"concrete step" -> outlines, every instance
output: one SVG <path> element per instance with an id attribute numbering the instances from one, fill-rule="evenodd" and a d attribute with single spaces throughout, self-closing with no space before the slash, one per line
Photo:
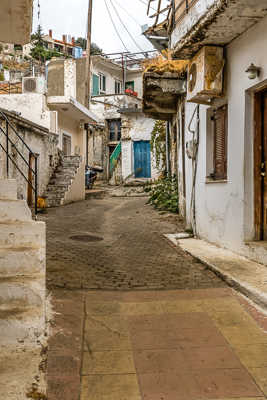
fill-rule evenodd
<path id="1" fill-rule="evenodd" d="M 23 310 L 27 311 L 28 308 L 37 307 L 42 307 L 43 302 L 45 298 L 45 274 L 38 279 L 34 280 L 26 279 L 22 282 L 8 280 L 8 281 L 0 279 L 0 316 L 2 311 Z"/>
<path id="2" fill-rule="evenodd" d="M 51 178 L 50 181 L 50 185 L 65 185 L 69 186 L 71 183 L 72 179 L 70 178 L 63 179 L 59 178 Z"/>
<path id="3" fill-rule="evenodd" d="M 32 247 L 34 244 L 34 247 L 45 247 L 45 223 L 41 222 L 29 221 L 7 222 L 0 222 L 0 247 L 5 248 Z"/>
<path id="4" fill-rule="evenodd" d="M 90 189 L 92 190 L 86 190 L 85 194 L 85 198 L 86 200 L 91 199 L 103 199 L 105 196 L 107 192 L 106 190 L 94 189 Z"/>
<path id="5" fill-rule="evenodd" d="M 42 336 L 44 332 L 45 320 L 45 314 L 43 308 L 39 307 L 35 307 L 25 310 L 19 309 L 10 311 L 0 310 L 0 346 L 6 347 L 10 345 L 14 345 L 19 343 L 23 343 L 26 349 L 27 343 L 31 343 L 34 341 L 36 342 L 37 338 Z M 27 368 L 26 364 L 24 367 Z"/>
<path id="6" fill-rule="evenodd" d="M 70 168 L 78 168 L 80 164 L 80 162 L 73 162 L 65 161 L 59 166 Z"/>
<path id="7" fill-rule="evenodd" d="M 1 200 L 0 198 L 0 220 L 1 222 L 10 221 L 28 221 L 32 220 L 32 215 L 30 210 L 25 200 Z"/>
<path id="8" fill-rule="evenodd" d="M 55 179 L 60 178 L 58 179 L 67 178 L 72 178 L 74 177 L 76 173 L 75 171 L 70 171 L 72 172 L 54 172 L 54 173 L 51 178 L 51 179 Z"/>
<path id="9" fill-rule="evenodd" d="M 66 161 L 72 161 L 70 162 L 74 161 L 79 162 L 81 161 L 81 157 L 79 156 L 63 156 L 62 162 L 63 160 L 63 162 Z"/>
<path id="10" fill-rule="evenodd" d="M 0 274 L 1 278 L 8 278 L 24 276 L 33 276 L 36 274 L 40 274 L 45 273 L 45 248 L 21 247 L 17 248 L 7 248 L 9 249 L 0 248 Z"/>
<path id="11" fill-rule="evenodd" d="M 0 179 L 0 199 L 5 200 L 16 200 L 17 198 L 17 183 L 15 179 Z"/>
<path id="12" fill-rule="evenodd" d="M 72 167 L 66 166 L 68 167 L 61 166 L 56 168 L 55 173 L 61 172 L 64 173 L 72 172 L 76 172 L 77 168 L 76 167 Z"/>

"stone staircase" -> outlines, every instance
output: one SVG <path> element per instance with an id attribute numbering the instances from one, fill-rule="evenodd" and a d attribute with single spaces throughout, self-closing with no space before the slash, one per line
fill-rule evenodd
<path id="1" fill-rule="evenodd" d="M 81 163 L 81 156 L 61 156 L 59 163 L 50 179 L 49 183 L 47 187 L 46 198 L 46 207 L 57 207 L 64 204 L 65 195 L 68 191 L 75 177 L 79 167 Z"/>
<path id="2" fill-rule="evenodd" d="M 0 399 L 7 399 L 11 400 L 26 399 L 26 393 L 34 382 L 45 391 L 45 384 L 44 377 L 40 376 L 39 365 L 41 361 L 40 353 L 41 349 L 40 343 L 44 342 L 46 308 L 45 303 L 46 299 L 45 278 L 45 241 L 45 223 L 33 221 L 31 212 L 25 200 L 17 200 L 17 181 L 0 179 L 0 306 L 0 363 L 1 367 L 0 382 Z"/>

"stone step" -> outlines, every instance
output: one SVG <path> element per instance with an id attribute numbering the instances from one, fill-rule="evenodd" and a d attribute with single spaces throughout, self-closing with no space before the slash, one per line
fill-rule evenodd
<path id="1" fill-rule="evenodd" d="M 36 274 L 40 274 L 45 273 L 45 248 L 21 247 L 17 248 L 7 248 L 9 249 L 0 248 L 0 274 L 1 278 L 9 278 L 23 276 L 33 276 Z"/>
<path id="2" fill-rule="evenodd" d="M 65 191 L 63 192 L 50 192 L 47 196 L 46 202 L 50 200 L 56 199 L 60 199 L 59 200 L 64 198 L 65 192 Z"/>
<path id="3" fill-rule="evenodd" d="M 45 319 L 45 314 L 43 308 L 39 307 L 33 307 L 23 312 L 23 309 L 19 308 L 15 310 L 0 310 L 0 346 L 6 347 L 10 345 L 14 345 L 22 342 L 26 349 L 28 343 L 35 343 L 38 337 L 41 338 L 44 333 Z M 24 367 L 27 368 L 26 364 Z"/>
<path id="4" fill-rule="evenodd" d="M 63 162 L 62 162 L 60 166 L 64 167 L 73 168 L 78 168 L 80 164 L 79 162 L 73 162 L 65 161 Z"/>
<path id="5" fill-rule="evenodd" d="M 57 167 L 55 171 L 55 173 L 59 173 L 59 172 L 61 173 L 76 172 L 77 168 L 76 167 L 72 167 L 66 166 L 68 167 L 62 166 L 58 167 Z"/>
<path id="6" fill-rule="evenodd" d="M 52 192 L 60 190 L 60 191 L 64 191 L 64 192 L 68 190 L 68 186 L 70 185 L 61 184 L 53 185 L 49 184 L 47 188 L 47 192 Z"/>
<path id="7" fill-rule="evenodd" d="M 76 174 L 76 172 L 74 171 L 71 171 L 67 172 L 54 172 L 51 178 L 51 179 L 55 179 L 60 178 L 58 179 L 67 178 L 73 178 Z"/>
<path id="8" fill-rule="evenodd" d="M 45 298 L 45 273 L 37 279 L 33 280 L 26 279 L 22 281 L 16 281 L 6 280 L 0 279 L 0 315 L 2 311 L 9 311 L 13 310 L 22 309 L 26 311 L 28 308 L 37 307 L 42 308 L 42 305 Z"/>
<path id="9" fill-rule="evenodd" d="M 91 190 L 86 190 L 85 194 L 85 198 L 86 200 L 93 199 L 103 199 L 105 196 L 107 192 L 106 190 L 96 189 L 89 189 Z"/>
<path id="10" fill-rule="evenodd" d="M 17 198 L 17 183 L 15 179 L 0 179 L 0 199 L 5 200 L 16 200 Z"/>
<path id="11" fill-rule="evenodd" d="M 32 215 L 30 210 L 25 200 L 1 200 L 0 198 L 0 220 L 1 222 L 10 221 L 28 221 L 32 220 Z"/>
<path id="12" fill-rule="evenodd" d="M 32 221 L 4 222 L 5 223 L 0 222 L 0 247 L 4 248 L 33 247 L 45 247 L 45 223 L 41 222 Z"/>
<path id="13" fill-rule="evenodd" d="M 56 207 L 61 206 L 63 203 L 63 199 L 48 199 L 46 203 L 47 208 Z"/>
<path id="14" fill-rule="evenodd" d="M 71 184 L 72 180 L 71 178 L 62 179 L 58 178 L 51 178 L 50 181 L 50 186 L 51 184 L 54 185 L 65 185 L 69 186 Z"/>
<path id="15" fill-rule="evenodd" d="M 62 160 L 63 162 L 66 161 L 75 161 L 79 162 L 81 161 L 81 157 L 79 156 L 63 156 Z"/>

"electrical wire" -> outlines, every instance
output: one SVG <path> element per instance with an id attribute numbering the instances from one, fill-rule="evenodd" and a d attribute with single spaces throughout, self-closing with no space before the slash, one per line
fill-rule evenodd
<path id="1" fill-rule="evenodd" d="M 104 0 L 105 4 L 107 10 L 111 21 L 115 31 L 120 40 L 123 45 L 123 46 L 128 53 L 129 51 L 126 46 L 121 37 L 117 29 L 113 19 L 110 11 L 107 4 L 106 0 Z"/>
<path id="2" fill-rule="evenodd" d="M 148 6 L 148 3 L 147 2 L 143 0 L 139 0 L 140 2 L 147 6 Z M 150 7 L 151 9 L 155 11 L 159 11 L 158 10 L 151 6 Z M 166 13 L 162 13 L 162 14 L 166 16 Z"/>
<path id="3" fill-rule="evenodd" d="M 133 37 L 131 33 L 130 33 L 128 29 L 121 18 L 112 0 L 110 0 L 110 2 L 117 16 L 124 28 L 127 32 L 130 37 L 135 44 L 138 49 L 142 52 L 143 52 L 143 50 L 136 41 Z"/>
<path id="4" fill-rule="evenodd" d="M 131 18 L 134 22 L 140 26 L 142 25 L 127 11 L 121 4 L 120 4 L 118 0 L 114 0 L 121 9 Z"/>

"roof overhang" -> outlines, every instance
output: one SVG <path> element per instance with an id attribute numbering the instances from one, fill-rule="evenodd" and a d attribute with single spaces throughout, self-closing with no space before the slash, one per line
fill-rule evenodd
<path id="1" fill-rule="evenodd" d="M 0 21 L 0 42 L 20 44 L 23 45 L 30 42 L 30 38 L 32 27 L 33 4 L 33 0 L 1 0 Z"/>
<path id="2" fill-rule="evenodd" d="M 82 121 L 85 123 L 95 122 L 99 122 L 98 117 L 92 112 L 72 97 L 56 96 L 49 96 L 47 100 L 48 107 L 52 110 L 68 114 L 69 117 L 77 121 Z"/>

